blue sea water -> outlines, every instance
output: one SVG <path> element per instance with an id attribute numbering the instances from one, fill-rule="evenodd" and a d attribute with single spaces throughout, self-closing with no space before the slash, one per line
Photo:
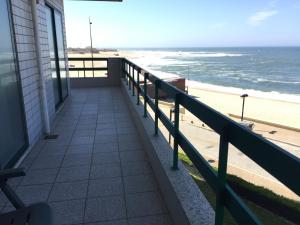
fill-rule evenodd
<path id="1" fill-rule="evenodd" d="M 150 69 L 156 71 L 160 71 L 178 75 L 196 81 L 203 83 L 226 87 L 256 90 L 264 92 L 274 92 L 283 94 L 300 95 L 300 47 L 243 47 L 239 48 L 181 48 L 147 49 L 130 49 L 140 55 L 136 59 L 137 62 Z"/>

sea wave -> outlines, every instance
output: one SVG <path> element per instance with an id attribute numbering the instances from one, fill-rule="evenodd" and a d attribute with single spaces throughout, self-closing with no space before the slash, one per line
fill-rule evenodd
<path id="1" fill-rule="evenodd" d="M 208 52 L 202 51 L 202 52 L 182 51 L 150 51 L 138 50 L 140 51 L 135 51 L 136 54 L 140 56 L 144 56 L 148 58 L 149 56 L 153 56 L 161 58 L 174 57 L 194 57 L 192 58 L 203 57 L 205 58 L 210 57 L 238 57 L 246 55 L 244 54 L 239 53 L 235 53 L 215 52 Z"/>
<path id="2" fill-rule="evenodd" d="M 300 95 L 295 95 L 282 93 L 274 91 L 268 92 L 252 89 L 244 89 L 240 88 L 223 86 L 200 82 L 195 80 L 189 80 L 185 83 L 191 88 L 204 90 L 211 91 L 215 91 L 230 94 L 240 95 L 246 93 L 251 97 L 266 99 L 275 100 L 294 103 L 300 104 Z M 155 70 L 147 68 L 147 71 L 160 78 L 166 80 L 180 78 L 181 76 L 173 73 L 169 73 Z"/>

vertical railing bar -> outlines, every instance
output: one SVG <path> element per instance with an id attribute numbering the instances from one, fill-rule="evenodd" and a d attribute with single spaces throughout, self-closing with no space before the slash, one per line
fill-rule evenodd
<path id="1" fill-rule="evenodd" d="M 147 83 L 148 75 L 149 75 L 148 73 L 144 73 L 144 116 L 146 119 L 147 115 Z"/>
<path id="2" fill-rule="evenodd" d="M 155 80 L 155 84 L 154 82 L 155 88 L 155 135 L 158 135 L 158 90 L 159 80 Z"/>
<path id="3" fill-rule="evenodd" d="M 174 130 L 173 147 L 173 164 L 172 168 L 173 170 L 177 170 L 178 168 L 178 142 L 179 124 L 179 112 L 180 114 L 179 106 L 180 108 L 179 101 L 179 94 L 176 94 L 175 97 L 174 118 Z"/>
<path id="4" fill-rule="evenodd" d="M 129 78 L 128 80 L 129 82 L 129 90 L 131 90 L 131 83 L 132 85 L 131 78 L 131 64 L 128 64 L 128 72 L 129 76 L 128 74 Z"/>
<path id="5" fill-rule="evenodd" d="M 217 193 L 216 198 L 216 208 L 215 221 L 215 225 L 223 225 L 224 217 L 224 193 L 226 182 L 227 167 L 228 155 L 228 142 L 225 131 L 220 135 L 219 153 L 218 172 L 218 176 L 219 184 Z"/>
<path id="6" fill-rule="evenodd" d="M 126 80 L 126 76 L 125 67 L 125 61 L 123 58 L 122 63 L 122 71 L 124 82 Z"/>
<path id="7" fill-rule="evenodd" d="M 86 73 L 85 68 L 86 70 L 85 64 L 85 60 L 83 60 L 84 72 L 84 78 L 86 78 Z"/>
<path id="8" fill-rule="evenodd" d="M 129 85 L 128 78 L 128 71 L 129 65 L 127 61 L 126 63 L 126 67 L 125 71 L 126 77 L 126 85 L 128 86 Z"/>
<path id="9" fill-rule="evenodd" d="M 137 73 L 137 105 L 141 104 L 140 103 L 139 96 L 140 98 L 140 68 L 138 68 Z"/>
<path id="10" fill-rule="evenodd" d="M 135 67 L 133 64 L 132 69 L 132 96 L 135 96 Z"/>

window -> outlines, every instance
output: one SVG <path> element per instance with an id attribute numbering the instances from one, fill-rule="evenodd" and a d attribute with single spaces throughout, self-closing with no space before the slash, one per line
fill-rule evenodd
<path id="1" fill-rule="evenodd" d="M 13 165 L 17 158 L 27 147 L 27 138 L 25 121 L 22 97 L 16 61 L 15 47 L 12 35 L 10 12 L 8 4 L 6 0 L 0 0 L 0 35 L 1 39 L 0 46 L 0 127 L 1 125 L 0 134 L 0 169 Z"/>

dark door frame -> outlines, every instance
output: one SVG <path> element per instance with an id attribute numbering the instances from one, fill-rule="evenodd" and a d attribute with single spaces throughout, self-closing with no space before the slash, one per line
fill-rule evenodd
<path id="1" fill-rule="evenodd" d="M 52 28 L 54 44 L 55 57 L 55 61 L 56 71 L 58 84 L 59 100 L 61 100 L 57 103 L 55 103 L 55 106 L 56 110 L 57 110 L 68 96 L 68 85 L 67 88 L 67 93 L 66 97 L 63 97 L 62 90 L 62 83 L 60 73 L 59 57 L 58 53 L 57 36 L 56 27 L 55 16 L 55 12 L 56 12 L 62 15 L 60 11 L 58 10 L 53 6 L 47 2 L 44 4 L 46 5 L 44 6 L 49 8 L 51 12 L 51 16 Z M 64 47 L 64 53 L 65 51 L 65 45 Z"/>

